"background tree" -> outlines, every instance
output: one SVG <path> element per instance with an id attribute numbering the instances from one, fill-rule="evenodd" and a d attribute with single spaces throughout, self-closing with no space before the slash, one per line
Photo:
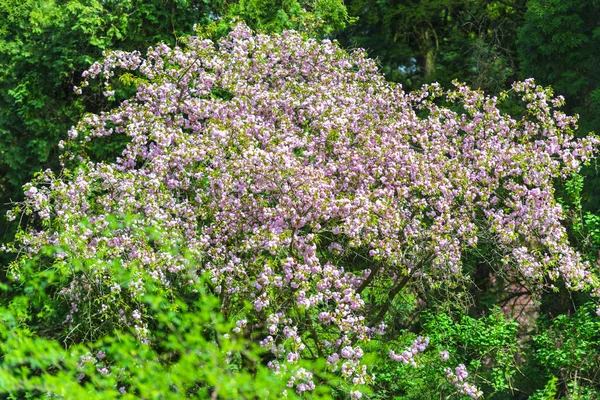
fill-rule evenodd
<path id="1" fill-rule="evenodd" d="M 517 0 L 512 2 L 457 0 L 413 1 L 386 1 L 358 0 L 347 2 L 349 14 L 359 17 L 357 23 L 346 29 L 340 38 L 346 46 L 366 47 L 371 56 L 378 59 L 387 77 L 404 85 L 408 88 L 416 88 L 422 83 L 438 82 L 447 86 L 455 78 L 477 87 L 498 91 L 506 87 L 515 76 L 515 59 L 514 38 L 524 7 L 524 0 Z"/>
<path id="2" fill-rule="evenodd" d="M 267 0 L 239 0 L 231 3 L 227 12 L 228 17 L 240 19 L 255 30 L 261 32 L 279 32 L 290 29 L 298 31 L 309 32 L 312 36 L 321 37 L 337 33 L 345 28 L 349 20 L 347 10 L 342 0 L 288 0 L 277 3 Z"/>
<path id="3" fill-rule="evenodd" d="M 536 77 L 543 85 L 552 85 L 556 92 L 566 96 L 569 109 L 581 115 L 580 125 L 583 131 L 597 130 L 600 125 L 600 72 L 597 67 L 600 57 L 596 50 L 600 44 L 600 2 L 593 0 L 583 1 L 531 0 L 528 5 L 523 26 L 519 29 L 518 44 L 521 60 L 522 75 Z"/>

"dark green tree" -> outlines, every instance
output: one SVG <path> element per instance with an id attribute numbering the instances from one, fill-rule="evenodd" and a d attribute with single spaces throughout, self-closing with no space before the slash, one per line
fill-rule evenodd
<path id="1" fill-rule="evenodd" d="M 596 130 L 600 127 L 600 71 L 598 67 L 600 60 L 600 0 L 529 0 L 523 27 L 518 30 L 518 49 L 520 53 L 522 76 L 534 77 L 542 84 L 552 86 L 556 92 L 565 96 L 567 100 L 567 105 L 572 111 L 581 114 L 580 125 L 583 131 Z"/>
<path id="2" fill-rule="evenodd" d="M 331 35 L 344 29 L 348 21 L 348 14 L 343 0 L 284 0 L 276 3 L 271 0 L 240 0 L 232 2 L 228 9 L 226 19 L 239 18 L 252 28 L 262 32 L 280 32 L 287 29 L 308 32 L 312 35 L 321 36 Z"/>
<path id="3" fill-rule="evenodd" d="M 340 39 L 346 45 L 366 48 L 372 57 L 377 57 L 388 78 L 400 82 L 409 89 L 417 87 L 421 84 L 437 81 L 447 86 L 454 78 L 464 81 L 473 86 L 495 91 L 505 86 L 507 80 L 516 74 L 514 43 L 517 27 L 524 9 L 524 0 L 503 1 L 445 0 L 411 1 L 389 0 L 385 1 L 367 0 L 352 0 L 347 3 L 350 15 L 358 17 L 358 22 L 345 31 Z"/>
<path id="4" fill-rule="evenodd" d="M 591 131 L 600 132 L 600 126 L 600 51 L 600 0 L 529 0 L 524 24 L 518 33 L 518 46 L 521 62 L 521 74 L 525 77 L 535 77 L 540 84 L 552 86 L 557 93 L 566 96 L 568 112 L 579 115 L 580 135 L 584 135 Z M 600 179 L 597 166 L 584 169 L 585 188 L 582 194 L 584 210 L 596 212 L 600 209 Z"/>

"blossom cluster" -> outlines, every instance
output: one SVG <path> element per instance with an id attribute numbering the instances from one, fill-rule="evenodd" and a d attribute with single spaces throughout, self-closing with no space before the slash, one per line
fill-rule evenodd
<path id="1" fill-rule="evenodd" d="M 451 368 L 445 368 L 445 372 L 447 376 L 448 381 L 456 386 L 459 390 L 461 394 L 466 395 L 474 399 L 479 399 L 484 393 L 475 386 L 471 384 L 466 381 L 469 375 L 465 365 L 460 363 L 453 372 Z"/>
<path id="2" fill-rule="evenodd" d="M 42 223 L 23 232 L 14 248 L 29 258 L 49 244 L 57 248 L 53 263 L 58 268 L 80 260 L 60 294 L 70 309 L 66 326 L 97 331 L 105 322 L 134 327 L 142 340 L 152 338 L 142 301 L 145 275 L 167 290 L 182 290 L 207 277 L 211 292 L 218 295 L 224 315 L 240 320 L 234 335 L 262 334 L 260 345 L 272 352 L 272 368 L 296 364 L 304 357 L 320 358 L 355 385 L 370 381 L 359 344 L 382 332 L 386 304 L 370 304 L 363 293 L 375 286 L 395 294 L 407 284 L 456 284 L 469 279 L 462 266 L 464 252 L 481 244 L 493 245 L 499 257 L 497 268 L 525 277 L 533 286 L 560 277 L 573 289 L 595 288 L 598 280 L 570 245 L 562 222 L 564 215 L 554 197 L 553 180 L 570 175 L 594 155 L 597 138 L 574 139 L 575 119 L 559 111 L 561 100 L 530 80 L 515 84 L 512 90 L 526 106 L 518 119 L 500 111 L 501 98 L 491 97 L 460 84 L 448 92 L 433 84 L 413 93 L 405 93 L 400 85 L 388 83 L 362 49 L 348 53 L 332 42 L 307 39 L 290 31 L 275 36 L 255 35 L 242 24 L 217 43 L 191 36 L 176 47 L 160 45 L 141 53 L 113 52 L 90 67 L 79 90 L 102 78 L 106 96 L 113 96 L 113 80 L 124 70 L 136 75 L 140 83 L 135 96 L 111 111 L 85 115 L 63 144 L 65 160 L 80 160 L 78 166 L 57 175 L 47 171 L 25 187 L 26 201 L 16 209 L 37 217 Z M 91 161 L 74 151 L 87 142 L 114 136 L 129 138 L 121 156 L 114 160 Z M 298 392 L 312 389 L 308 371 L 292 383 Z M 109 271 L 114 262 L 131 274 L 126 282 L 117 280 Z M 391 356 L 411 362 L 411 355 Z M 419 343 L 413 355 L 427 343 Z M 17 262 L 13 275 L 20 276 Z"/>
<path id="3" fill-rule="evenodd" d="M 416 354 L 424 352 L 426 350 L 429 343 L 429 337 L 424 338 L 419 336 L 414 342 L 410 349 L 406 350 L 398 356 L 393 350 L 390 350 L 390 358 L 396 361 L 402 362 L 405 364 L 411 363 L 414 367 L 417 365 L 414 357 Z"/>

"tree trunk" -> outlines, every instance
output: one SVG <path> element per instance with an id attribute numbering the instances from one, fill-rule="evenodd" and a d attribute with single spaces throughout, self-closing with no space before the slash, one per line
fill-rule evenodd
<path id="1" fill-rule="evenodd" d="M 436 65 L 435 61 L 437 50 L 437 38 L 434 31 L 430 28 L 425 28 L 425 29 L 422 35 L 422 46 L 424 61 L 424 75 L 425 81 L 430 82 L 435 79 Z"/>

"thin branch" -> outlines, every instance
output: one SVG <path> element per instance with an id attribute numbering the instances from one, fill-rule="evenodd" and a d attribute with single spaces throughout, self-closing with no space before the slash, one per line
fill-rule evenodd
<path id="1" fill-rule="evenodd" d="M 408 274 L 403 276 L 401 280 L 388 294 L 386 301 L 381 308 L 379 312 L 367 325 L 371 328 L 378 324 L 382 321 L 390 307 L 393 300 L 398 293 L 403 289 L 410 279 L 412 275 Z"/>
<path id="2" fill-rule="evenodd" d="M 305 311 L 305 317 L 309 322 L 309 330 L 312 338 L 315 344 L 315 345 L 317 352 L 319 358 L 323 358 L 324 356 L 318 337 L 318 335 L 314 326 L 312 318 L 308 315 L 308 311 L 306 309 Z M 310 351 L 310 347 L 307 346 L 309 349 Z"/>
<path id="3" fill-rule="evenodd" d="M 365 279 L 357 289 L 356 292 L 357 294 L 361 294 L 366 287 L 371 284 L 377 274 L 381 268 L 381 264 L 377 264 L 366 279 Z"/>
<path id="4" fill-rule="evenodd" d="M 401 280 L 396 282 L 396 284 L 390 292 L 388 292 L 387 298 L 385 302 L 382 306 L 378 314 L 368 323 L 368 327 L 372 328 L 381 322 L 385 316 L 397 294 L 404 288 L 409 281 L 412 276 L 412 273 L 408 272 L 403 276 Z M 420 270 L 424 265 L 432 259 L 433 255 L 432 253 L 425 257 L 417 264 L 413 270 L 414 271 Z"/>

